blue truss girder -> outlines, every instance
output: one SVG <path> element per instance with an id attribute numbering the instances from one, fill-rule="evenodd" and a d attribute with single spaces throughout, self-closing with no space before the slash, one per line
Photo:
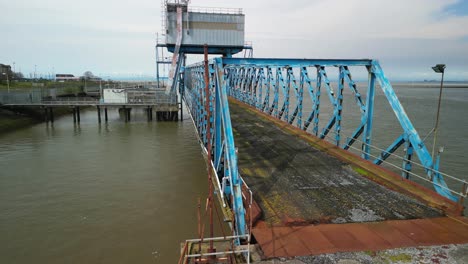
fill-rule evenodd
<path id="1" fill-rule="evenodd" d="M 200 64 L 186 67 L 184 75 L 184 100 L 194 121 L 202 145 L 206 148 L 208 141 L 212 141 L 213 151 L 212 156 L 207 158 L 212 161 L 218 176 L 218 180 L 221 184 L 220 189 L 230 202 L 230 206 L 234 213 L 234 231 L 236 235 L 246 235 L 245 210 L 242 199 L 242 181 L 238 172 L 237 163 L 237 156 L 230 117 L 228 101 L 228 91 L 227 87 L 236 87 L 230 90 L 231 95 L 241 100 L 250 102 L 253 95 L 251 88 L 255 74 L 253 74 L 253 69 L 232 69 L 226 72 L 219 59 L 209 64 L 209 74 L 210 80 L 209 85 L 210 97 L 205 92 L 204 65 Z M 210 120 L 207 120 L 207 113 L 205 109 L 205 102 L 209 99 L 209 110 L 211 114 Z M 211 125 L 211 138 L 207 139 L 207 125 L 209 121 Z"/>
<path id="2" fill-rule="evenodd" d="M 441 186 L 448 187 L 441 174 L 434 172 L 435 166 L 433 160 L 424 143 L 417 132 L 396 95 L 389 81 L 386 77 L 380 65 L 377 61 L 372 61 L 371 68 L 372 72 L 375 74 L 378 81 L 398 120 L 400 124 L 407 136 L 408 140 L 412 145 L 414 151 L 425 168 L 427 173 L 432 179 L 434 183 L 434 187 L 438 193 L 452 200 L 456 201 L 459 199 L 452 194 L 445 188 L 439 187 Z"/>
<path id="3" fill-rule="evenodd" d="M 446 186 L 441 175 L 433 172 L 436 167 L 428 151 L 402 107 L 382 69 L 378 61 L 365 59 L 357 60 L 290 59 L 276 59 L 268 58 L 256 59 L 234 58 L 222 58 L 223 66 L 230 69 L 238 69 L 250 67 L 257 68 L 256 72 L 268 72 L 263 92 L 258 94 L 256 100 L 264 104 L 258 109 L 305 130 L 313 123 L 312 133 L 324 139 L 333 128 L 335 144 L 347 150 L 362 136 L 362 157 L 370 160 L 371 150 L 375 89 L 375 82 L 379 83 L 403 130 L 404 140 L 397 148 L 409 141 L 412 148 L 404 148 L 412 153 L 406 153 L 407 157 L 417 156 L 434 182 L 436 191 L 442 195 L 456 201 L 449 191 L 436 185 Z M 344 144 L 340 145 L 341 139 L 341 128 L 343 105 L 343 93 L 345 86 L 348 86 L 352 93 L 361 115 L 360 121 L 356 126 L 351 136 Z M 352 77 L 350 69 L 350 67 L 365 67 L 369 73 L 368 78 L 366 98 L 365 102 Z M 321 91 L 323 87 L 333 107 L 333 114 L 319 134 L 319 122 Z M 308 92 L 311 99 L 312 105 L 308 116 L 304 121 L 300 120 L 294 124 L 298 114 L 303 111 L 303 92 L 299 95 L 305 86 L 309 88 Z M 326 71 L 327 67 L 338 68 L 339 72 L 337 91 L 333 90 Z M 288 113 L 291 102 L 288 91 L 292 89 L 296 98 L 292 116 L 285 117 Z M 312 81 L 308 75 L 308 68 L 317 68 L 316 87 L 311 86 Z M 260 86 L 256 82 L 262 77 L 252 78 L 252 85 Z M 407 170 L 411 168 L 406 161 L 401 170 Z M 299 83 L 298 87 L 295 75 L 299 71 Z M 286 72 L 286 78 L 283 78 L 283 71 Z M 270 93 L 274 98 L 270 102 Z M 283 106 L 278 109 L 281 101 Z M 235 89 L 235 87 L 228 87 L 228 89 Z M 239 99 L 247 103 L 250 101 Z"/>
<path id="4" fill-rule="evenodd" d="M 298 117 L 297 125 L 300 129 L 302 127 L 301 122 L 302 124 L 302 99 L 303 87 L 303 83 L 300 83 L 300 89 L 297 85 L 297 83 L 294 75 L 292 71 L 292 68 L 288 68 L 287 71 L 287 78 L 288 88 L 289 90 L 292 85 L 294 93 L 294 94 L 298 103 L 297 103 L 295 108 L 290 119 L 286 118 L 287 119 L 289 124 L 293 124 L 294 120 Z"/>
<path id="5" fill-rule="evenodd" d="M 217 58 L 210 63 L 210 98 L 204 92 L 204 64 L 198 64 L 186 67 L 184 74 L 184 89 L 183 96 L 194 122 L 201 140 L 205 147 L 209 139 L 213 144 L 213 157 L 209 157 L 213 162 L 217 171 L 222 192 L 229 201 L 234 214 L 234 233 L 240 236 L 247 233 L 242 196 L 242 180 L 239 174 L 237 164 L 237 156 L 229 110 L 228 96 L 231 96 L 264 112 L 306 131 L 312 124 L 311 133 L 323 138 L 334 128 L 336 146 L 347 149 L 362 136 L 361 156 L 369 161 L 371 154 L 372 130 L 376 82 L 378 82 L 395 114 L 403 132 L 373 163 L 380 164 L 401 146 L 405 146 L 405 155 L 402 165 L 402 177 L 409 178 L 412 156 L 417 156 L 433 181 L 435 190 L 440 194 L 453 200 L 458 199 L 443 187 L 447 186 L 441 174 L 433 172 L 438 169 L 438 160 L 434 163 L 423 141 L 409 119 L 378 62 L 374 60 L 340 60 L 274 59 Z M 340 145 L 343 104 L 343 92 L 347 85 L 352 93 L 361 115 L 360 121 L 355 124 L 354 132 L 344 144 Z M 351 75 L 350 66 L 357 67 L 365 67 L 368 72 L 368 78 L 365 103 Z M 322 133 L 319 135 L 320 102 L 322 88 L 333 106 L 333 115 L 322 129 Z M 337 92 L 333 90 L 326 70 L 329 66 L 339 70 Z M 207 115 L 204 106 L 206 100 L 210 100 L 211 119 L 206 121 Z M 311 104 L 308 109 L 304 109 L 304 88 L 310 98 Z M 207 121 L 211 123 L 211 139 L 206 138 Z M 315 69 L 316 75 L 314 79 L 309 77 L 309 68 Z M 307 118 L 303 119 L 303 111 L 308 111 Z M 295 100 L 291 100 L 290 93 L 292 93 Z M 288 109 L 294 109 L 291 114 Z"/>

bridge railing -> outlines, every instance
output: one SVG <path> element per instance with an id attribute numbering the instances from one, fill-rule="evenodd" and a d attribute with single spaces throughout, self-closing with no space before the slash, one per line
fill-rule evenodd
<path id="1" fill-rule="evenodd" d="M 177 94 L 166 94 L 162 91 L 144 90 L 140 91 L 136 90 L 130 90 L 128 91 L 126 100 L 118 99 L 101 99 L 94 97 L 82 97 L 84 96 L 76 97 L 77 96 L 67 97 L 51 96 L 50 93 L 46 93 L 46 94 L 39 90 L 35 90 L 28 92 L 22 92 L 0 93 L 0 104 L 7 105 L 21 105 L 25 106 L 32 105 L 57 105 L 55 106 L 64 105 L 89 105 L 112 104 L 152 105 L 177 105 Z"/>
<path id="2" fill-rule="evenodd" d="M 234 229 L 235 235 L 245 235 L 248 231 L 245 221 L 246 210 L 243 206 L 241 189 L 242 181 L 237 168 L 237 156 L 229 110 L 228 95 L 272 116 L 308 132 L 322 139 L 331 138 L 332 143 L 346 150 L 358 150 L 363 159 L 370 160 L 379 165 L 385 162 L 399 147 L 404 146 L 403 164 L 400 168 L 403 176 L 408 179 L 419 177 L 431 183 L 436 191 L 443 196 L 455 201 L 467 196 L 466 181 L 440 172 L 439 167 L 439 158 L 432 157 L 402 106 L 378 61 L 366 59 L 360 60 L 332 60 L 217 58 L 209 63 L 209 95 L 205 94 L 204 64 L 197 64 L 186 67 L 183 76 L 184 88 L 181 93 L 188 107 L 203 146 L 210 140 L 214 149 L 211 159 L 218 176 L 217 180 L 222 197 L 228 201 L 234 213 L 235 221 Z M 387 147 L 377 149 L 372 145 L 375 97 L 377 86 L 381 89 L 401 128 L 401 134 Z M 352 121 L 352 135 L 345 136 L 342 130 L 344 89 L 349 89 L 358 110 L 358 122 Z M 351 74 L 350 68 L 360 68 L 367 76 L 365 92 L 360 91 Z M 448 186 L 443 177 L 454 179 L 464 185 L 463 190 L 458 192 Z M 412 171 L 413 163 L 424 168 L 425 176 L 416 176 Z M 332 112 L 327 116 L 321 113 L 323 96 Z M 337 72 L 335 89 L 328 75 L 328 71 Z M 206 100 L 209 100 L 211 118 L 207 121 Z M 211 124 L 211 138 L 207 139 L 207 122 Z M 414 155 L 419 159 L 419 164 L 413 161 Z M 354 146 L 356 142 L 361 142 L 359 147 Z M 325 120 L 319 120 L 325 116 Z"/>
<path id="3" fill-rule="evenodd" d="M 461 192 L 457 192 L 447 186 L 443 175 L 439 170 L 439 155 L 432 157 L 402 106 L 378 61 L 369 59 L 355 60 L 288 59 L 266 59 L 224 58 L 219 62 L 223 66 L 227 91 L 229 95 L 270 115 L 306 131 L 322 139 L 329 137 L 333 138 L 333 143 L 346 150 L 350 149 L 355 142 L 361 141 L 360 151 L 363 158 L 380 165 L 398 149 L 404 145 L 404 161 L 401 169 L 403 178 L 411 179 L 412 173 L 413 157 L 416 156 L 425 170 L 424 178 L 432 182 L 434 189 L 440 194 L 456 202 L 461 197 L 466 196 L 466 188 Z M 387 147 L 377 154 L 371 152 L 373 130 L 375 95 L 377 87 L 380 87 L 402 130 L 401 134 Z M 354 123 L 353 133 L 348 138 L 343 138 L 342 127 L 344 116 L 343 109 L 344 89 L 349 89 L 359 112 L 359 121 Z M 351 74 L 351 69 L 360 68 L 367 73 L 366 91 L 360 91 Z M 332 113 L 326 120 L 319 120 L 325 116 L 321 112 L 323 104 L 323 96 L 330 106 Z M 336 72 L 337 76 L 329 77 L 329 72 Z M 309 105 L 304 105 L 307 98 Z M 465 181 L 457 178 L 460 182 L 465 183 Z M 333 87 L 335 81 L 337 87 Z"/>
<path id="4" fill-rule="evenodd" d="M 184 87 L 182 94 L 190 113 L 199 136 L 202 145 L 206 150 L 209 140 L 212 144 L 212 156 L 208 157 L 211 161 L 217 177 L 216 179 L 222 200 L 227 202 L 234 213 L 233 226 L 233 235 L 238 236 L 245 236 L 249 231 L 245 221 L 246 211 L 243 204 L 242 193 L 242 182 L 237 165 L 237 151 L 235 146 L 228 101 L 226 76 L 220 59 L 209 62 L 209 95 L 205 91 L 205 73 L 203 64 L 197 64 L 185 67 L 184 74 Z M 205 105 L 207 99 L 210 103 L 209 109 L 211 118 L 208 120 L 208 114 Z M 211 133 L 207 133 L 207 122 L 210 122 Z M 211 134 L 211 138 L 207 138 L 207 134 Z"/>

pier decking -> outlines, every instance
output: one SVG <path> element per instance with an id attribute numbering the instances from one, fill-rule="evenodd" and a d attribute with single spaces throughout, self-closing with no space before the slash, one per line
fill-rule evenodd
<path id="1" fill-rule="evenodd" d="M 377 250 L 410 246 L 433 245 L 452 243 L 468 243 L 468 226 L 465 218 L 456 218 L 460 213 L 461 207 L 430 190 L 403 179 L 398 175 L 370 163 L 325 141 L 316 139 L 300 130 L 262 113 L 238 101 L 230 100 L 230 109 L 236 143 L 238 149 L 240 173 L 253 192 L 255 201 L 261 209 L 262 218 L 254 224 L 253 233 L 262 250 L 265 257 L 295 256 L 350 251 Z M 447 213 L 453 217 L 446 217 Z"/>

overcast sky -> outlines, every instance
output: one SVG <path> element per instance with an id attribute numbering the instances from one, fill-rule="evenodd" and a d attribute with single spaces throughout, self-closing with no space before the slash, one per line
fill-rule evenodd
<path id="1" fill-rule="evenodd" d="M 390 1 L 370 0 L 220 0 L 192 0 L 191 6 L 226 7 L 242 7 L 246 16 L 246 40 L 254 41 L 255 57 L 342 58 L 378 58 L 390 79 L 401 80 L 439 79 L 430 68 L 434 63 L 447 63 L 447 80 L 468 80 L 468 0 L 394 0 Z M 88 70 L 98 75 L 129 75 L 140 74 L 154 76 L 155 68 L 155 33 L 161 30 L 161 1 L 157 0 L 0 0 L 0 63 L 15 65 L 16 71 L 20 70 L 27 76 L 37 67 L 37 73 L 71 73 L 79 75 Z"/>

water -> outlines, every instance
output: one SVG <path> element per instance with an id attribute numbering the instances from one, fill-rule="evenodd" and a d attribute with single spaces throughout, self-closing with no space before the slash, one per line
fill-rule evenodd
<path id="1" fill-rule="evenodd" d="M 0 263 L 174 263 L 179 255 L 179 243 L 186 239 L 196 237 L 197 224 L 196 217 L 196 202 L 198 197 L 206 197 L 206 169 L 191 121 L 149 123 L 139 120 L 126 124 L 120 120 L 116 112 L 110 111 L 110 124 L 98 126 L 95 110 L 82 113 L 80 126 L 74 126 L 71 117 L 58 118 L 53 126 L 42 124 L 0 136 Z M 134 114 L 134 119 L 144 114 Z"/>
<path id="2" fill-rule="evenodd" d="M 53 126 L 41 124 L 0 136 L 0 263 L 174 263 L 178 260 L 180 241 L 197 236 L 196 203 L 197 197 L 206 197 L 207 190 L 205 165 L 192 123 L 189 119 L 179 122 L 145 122 L 143 113 L 133 112 L 132 123 L 124 124 L 115 111 L 109 111 L 110 123 L 98 125 L 95 111 L 82 112 L 80 126 L 74 126 L 70 116 L 57 119 Z M 442 170 L 466 179 L 468 136 L 468 89 L 445 89 L 442 102 L 440 144 L 446 146 L 442 158 Z M 438 89 L 400 87 L 395 89 L 408 114 L 421 134 L 425 135 L 433 126 L 437 103 Z M 402 132 L 382 93 L 377 93 L 374 143 L 385 148 Z M 343 125 L 345 135 L 354 131 L 348 120 L 359 118 L 359 112 L 348 91 L 344 103 L 345 111 Z M 327 105 L 323 104 L 321 122 L 328 120 L 326 113 Z M 427 138 L 427 143 L 430 150 L 432 138 Z"/>

